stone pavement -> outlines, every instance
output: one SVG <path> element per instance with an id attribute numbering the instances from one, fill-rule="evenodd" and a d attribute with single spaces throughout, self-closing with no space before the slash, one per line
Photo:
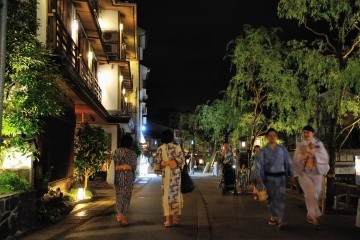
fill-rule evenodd
<path id="1" fill-rule="evenodd" d="M 60 223 L 40 228 L 18 239 L 85 239 L 89 240 L 112 239 L 175 239 L 262 239 L 355 239 L 360 239 L 360 229 L 354 227 L 356 216 L 333 213 L 323 216 L 324 230 L 315 233 L 305 222 L 305 207 L 301 198 L 287 197 L 289 227 L 287 231 L 282 232 L 268 226 L 266 221 L 267 216 L 265 204 L 253 201 L 250 194 L 237 196 L 222 196 L 217 186 L 218 178 L 208 174 L 196 173 L 193 177 L 197 187 L 194 192 L 184 195 L 185 205 L 179 227 L 174 227 L 165 230 L 162 224 L 163 220 L 160 198 L 161 193 L 160 184 L 160 177 L 146 177 L 138 178 L 135 184 L 133 197 L 131 203 L 129 217 L 130 226 L 122 227 L 115 221 L 114 190 L 103 181 L 91 181 L 91 186 L 97 193 L 96 200 L 88 203 L 78 204 L 74 210 Z"/>

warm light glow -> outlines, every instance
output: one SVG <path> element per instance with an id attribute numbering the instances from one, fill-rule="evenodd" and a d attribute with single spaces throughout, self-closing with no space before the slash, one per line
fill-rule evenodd
<path id="1" fill-rule="evenodd" d="M 123 80 L 123 75 L 120 75 L 119 78 L 120 84 Z"/>
<path id="2" fill-rule="evenodd" d="M 94 52 L 90 51 L 88 53 L 88 58 L 89 62 L 92 61 L 93 57 L 93 53 Z"/>
<path id="3" fill-rule="evenodd" d="M 98 20 L 100 27 L 103 28 L 104 22 L 101 16 L 100 18 L 99 16 Z"/>
<path id="4" fill-rule="evenodd" d="M 246 142 L 244 141 L 241 142 L 241 147 L 246 147 Z"/>
<path id="5" fill-rule="evenodd" d="M 129 101 L 128 100 L 126 96 L 125 98 L 125 102 Z"/>
<path id="6" fill-rule="evenodd" d="M 360 156 L 355 156 L 355 174 L 358 176 L 360 176 Z"/>
<path id="7" fill-rule="evenodd" d="M 77 199 L 78 201 L 86 199 L 85 198 L 85 188 L 79 188 L 77 194 Z"/>
<path id="8" fill-rule="evenodd" d="M 2 168 L 5 169 L 22 169 L 27 168 L 25 169 L 30 169 L 32 165 L 32 157 L 31 153 L 22 153 L 19 149 L 15 148 L 9 148 L 11 149 L 7 149 L 2 152 L 3 157 Z"/>
<path id="9" fill-rule="evenodd" d="M 123 95 L 127 94 L 126 93 L 125 87 L 122 91 Z"/>
<path id="10" fill-rule="evenodd" d="M 120 23 L 119 27 L 120 31 L 123 31 L 124 27 L 123 23 Z"/>
<path id="11" fill-rule="evenodd" d="M 199 159 L 199 164 L 202 164 L 200 165 L 204 164 L 204 160 L 203 159 Z"/>
<path id="12" fill-rule="evenodd" d="M 75 20 L 73 20 L 71 25 L 72 31 L 78 31 L 79 25 L 78 26 L 78 22 L 75 18 Z"/>
<path id="13" fill-rule="evenodd" d="M 255 145 L 259 145 L 260 147 L 261 143 L 261 140 L 260 139 L 256 139 L 255 141 Z"/>

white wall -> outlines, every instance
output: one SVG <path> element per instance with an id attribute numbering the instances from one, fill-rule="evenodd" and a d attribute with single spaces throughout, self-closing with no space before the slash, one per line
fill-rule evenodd
<path id="1" fill-rule="evenodd" d="M 38 40 L 44 44 L 46 44 L 46 37 L 47 19 L 47 15 L 48 11 L 47 4 L 47 0 L 37 0 L 38 4 L 37 5 L 37 17 L 39 20 L 40 25 L 38 29 L 37 30 Z"/>
<path id="2" fill-rule="evenodd" d="M 119 29 L 118 15 L 118 11 L 108 10 L 101 10 L 100 15 L 99 13 L 100 20 L 99 18 L 99 23 L 102 30 L 103 31 L 118 31 Z"/>
<path id="3" fill-rule="evenodd" d="M 119 110 L 119 101 L 118 97 L 119 91 L 119 82 L 118 75 L 119 77 L 118 66 L 115 64 L 102 64 L 104 65 L 99 65 L 98 78 L 98 82 L 102 92 L 101 101 L 103 106 L 108 110 Z"/>
<path id="4" fill-rule="evenodd" d="M 110 133 L 111 135 L 111 152 L 113 153 L 117 148 L 117 133 L 118 135 L 117 129 L 117 125 L 102 125 L 100 126 L 106 133 Z"/>

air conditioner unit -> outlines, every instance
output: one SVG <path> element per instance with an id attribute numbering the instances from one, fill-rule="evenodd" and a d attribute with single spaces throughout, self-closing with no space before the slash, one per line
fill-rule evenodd
<path id="1" fill-rule="evenodd" d="M 119 44 L 113 43 L 109 44 L 108 42 L 106 45 L 105 43 L 105 49 L 104 49 L 107 54 L 110 55 L 119 55 Z"/>
<path id="2" fill-rule="evenodd" d="M 142 110 L 142 115 L 147 115 L 147 107 L 143 107 Z"/>
<path id="3" fill-rule="evenodd" d="M 104 42 L 119 42 L 119 36 L 120 38 L 119 32 L 113 31 L 105 31 L 107 32 L 103 32 L 102 34 Z"/>

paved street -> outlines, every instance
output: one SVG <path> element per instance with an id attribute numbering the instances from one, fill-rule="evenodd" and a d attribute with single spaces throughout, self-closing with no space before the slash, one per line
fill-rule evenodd
<path id="1" fill-rule="evenodd" d="M 222 196 L 219 188 L 217 188 L 218 178 L 210 175 L 197 173 L 194 178 L 197 188 L 194 192 L 185 195 L 185 203 L 180 227 L 163 228 L 163 221 L 160 198 L 160 177 L 150 178 L 141 178 L 137 181 L 132 201 L 129 219 L 130 225 L 126 227 L 120 226 L 115 220 L 115 216 L 113 190 L 104 182 L 98 182 L 94 187 L 98 194 L 97 200 L 87 204 L 80 205 L 63 221 L 58 224 L 38 230 L 22 238 L 23 239 L 124 239 L 210 239 L 218 240 L 227 239 L 360 239 L 360 229 L 355 227 L 355 215 L 343 215 L 334 213 L 325 215 L 322 219 L 321 230 L 317 231 L 312 229 L 310 225 L 305 221 L 305 206 L 302 200 L 291 196 L 287 197 L 287 209 L 286 218 L 289 224 L 286 229 L 280 230 L 273 226 L 267 225 L 267 212 L 265 204 L 253 200 L 250 194 L 235 196 L 231 195 Z"/>

